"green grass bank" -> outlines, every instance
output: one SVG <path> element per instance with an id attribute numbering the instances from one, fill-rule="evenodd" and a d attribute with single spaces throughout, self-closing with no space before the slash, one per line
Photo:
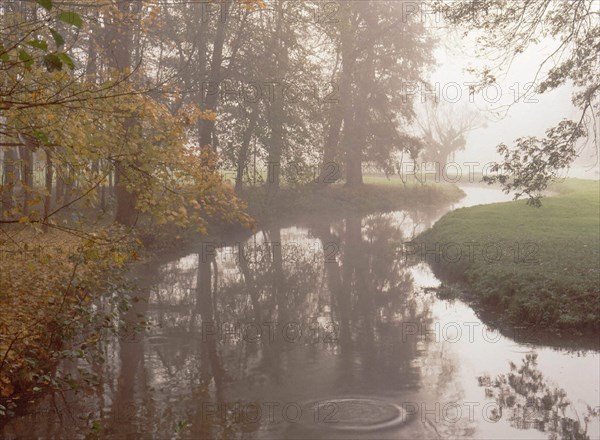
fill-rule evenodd
<path id="1" fill-rule="evenodd" d="M 459 209 L 447 214 L 430 229 L 417 237 L 415 250 L 431 264 L 437 276 L 451 285 L 459 285 L 466 299 L 479 304 L 485 311 L 493 310 L 499 324 L 534 326 L 556 333 L 587 333 L 600 329 L 600 199 L 599 182 L 590 180 L 569 179 L 550 188 L 555 195 L 543 199 L 541 208 L 530 207 L 523 201 L 491 204 Z"/>

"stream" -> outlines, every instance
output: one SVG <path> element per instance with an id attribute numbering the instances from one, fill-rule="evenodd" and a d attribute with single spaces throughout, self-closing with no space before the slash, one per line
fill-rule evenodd
<path id="1" fill-rule="evenodd" d="M 132 333 L 106 342 L 104 363 L 96 369 L 102 383 L 91 393 L 51 393 L 8 422 L 0 432 L 3 439 L 32 438 L 63 439 L 84 438 L 94 432 L 101 437 L 119 439 L 221 438 L 226 439 L 497 439 L 600 438 L 598 418 L 586 419 L 588 411 L 600 408 L 600 360 L 598 350 L 557 344 L 517 328 L 507 332 L 488 327 L 471 307 L 460 300 L 439 299 L 435 289 L 441 284 L 425 262 L 407 258 L 401 247 L 451 209 L 511 199 L 498 189 L 464 186 L 466 196 L 457 204 L 330 220 L 317 215 L 293 226 L 267 226 L 243 242 L 203 242 L 194 253 L 141 264 L 132 273 L 147 300 L 137 302 L 130 318 L 142 312 L 152 324 L 144 334 Z"/>

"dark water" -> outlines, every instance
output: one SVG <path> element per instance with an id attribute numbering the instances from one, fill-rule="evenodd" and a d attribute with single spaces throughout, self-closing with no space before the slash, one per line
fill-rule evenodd
<path id="1" fill-rule="evenodd" d="M 143 312 L 153 324 L 147 334 L 134 334 L 110 341 L 106 348 L 107 362 L 100 367 L 101 386 L 92 394 L 53 394 L 5 426 L 3 438 L 84 438 L 92 427 L 105 438 L 198 438 L 407 439 L 468 438 L 491 439 L 570 438 L 570 433 L 581 432 L 587 408 L 600 406 L 598 351 L 552 348 L 547 345 L 515 342 L 515 338 L 485 326 L 470 307 L 462 302 L 438 299 L 434 290 L 440 283 L 425 263 L 405 258 L 400 246 L 452 208 L 508 199 L 495 189 L 467 187 L 467 196 L 459 205 L 330 220 L 318 218 L 290 227 L 269 227 L 241 243 L 202 243 L 196 252 L 161 263 L 148 263 L 134 272 L 148 300 L 137 303 L 129 318 Z M 510 361 L 516 365 L 512 377 L 488 395 L 477 377 L 511 373 Z M 589 438 L 600 437 L 597 418 L 586 427 Z M 523 365 L 522 359 L 535 353 L 537 361 Z"/>

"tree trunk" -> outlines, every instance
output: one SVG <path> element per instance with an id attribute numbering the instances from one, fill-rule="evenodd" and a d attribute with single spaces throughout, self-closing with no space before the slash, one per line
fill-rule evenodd
<path id="1" fill-rule="evenodd" d="M 375 64 L 373 59 L 374 47 L 367 51 L 367 57 L 363 64 L 363 68 L 358 72 L 362 77 L 355 72 L 356 93 L 358 97 L 352 100 L 352 107 L 353 123 L 351 129 L 351 138 L 348 139 L 348 151 L 347 176 L 346 183 L 348 186 L 355 187 L 363 184 L 362 165 L 363 151 L 367 138 L 367 124 L 369 105 L 368 101 L 369 93 L 369 86 L 372 81 L 374 73 L 373 69 Z M 360 101 L 360 105 L 356 104 Z"/>
<path id="2" fill-rule="evenodd" d="M 62 175 L 63 171 L 61 166 L 61 170 L 57 168 L 56 177 L 56 183 L 54 189 L 54 198 L 56 205 L 60 204 L 62 196 L 64 192 L 64 181 Z"/>
<path id="3" fill-rule="evenodd" d="M 64 190 L 62 203 L 66 205 L 70 201 L 74 183 L 73 181 L 74 179 L 72 167 L 71 169 L 70 166 L 67 172 L 66 180 L 64 182 Z"/>
<path id="4" fill-rule="evenodd" d="M 284 138 L 283 129 L 283 120 L 282 115 L 283 109 L 283 105 L 275 103 L 271 106 L 270 113 L 270 126 L 271 130 L 270 147 L 268 157 L 267 184 L 268 188 L 274 190 L 279 189 L 280 185 L 281 167 L 281 158 L 283 147 Z"/>
<path id="5" fill-rule="evenodd" d="M 228 15 L 232 0 L 226 0 L 220 3 L 220 11 L 221 15 L 218 20 L 212 56 L 210 73 L 209 74 L 209 86 L 205 94 L 203 94 L 203 102 L 206 110 L 216 112 L 218 103 L 219 94 L 218 90 L 221 80 L 221 68 L 223 57 L 223 48 L 225 40 L 227 23 L 229 19 Z M 200 136 L 200 145 L 205 146 L 212 145 L 211 141 L 214 124 L 214 120 L 203 120 L 201 125 Z M 213 92 L 215 87 L 217 91 Z"/>
<path id="6" fill-rule="evenodd" d="M 46 194 L 44 201 L 44 215 L 43 230 L 46 234 L 48 231 L 48 218 L 52 205 L 52 197 L 53 175 L 53 171 L 52 154 L 49 148 L 45 150 L 46 158 L 45 183 Z"/>
<path id="7" fill-rule="evenodd" d="M 236 179 L 235 184 L 235 190 L 238 194 L 242 190 L 243 184 L 243 176 L 246 165 L 251 140 L 258 118 L 258 108 L 255 107 L 250 115 L 248 125 L 243 135 L 240 151 L 239 155 L 238 155 Z"/>
<path id="8" fill-rule="evenodd" d="M 27 216 L 30 211 L 29 207 L 30 193 L 33 189 L 33 155 L 31 150 L 25 146 L 19 147 L 21 163 L 21 179 L 23 196 L 22 207 L 22 215 Z"/>
<path id="9" fill-rule="evenodd" d="M 363 184 L 362 170 L 362 166 L 360 158 L 357 155 L 355 151 L 348 155 L 348 159 L 346 163 L 346 185 L 350 187 L 357 187 Z"/>
<path id="10" fill-rule="evenodd" d="M 106 185 L 102 184 L 101 189 L 101 193 L 100 206 L 103 213 L 106 211 Z"/>
<path id="11" fill-rule="evenodd" d="M 115 221 L 123 225 L 130 227 L 134 225 L 137 220 L 136 205 L 137 198 L 133 191 L 127 188 L 128 178 L 126 174 L 127 169 L 126 164 L 121 161 L 115 161 L 116 205 L 116 210 Z M 113 21 L 114 43 L 110 46 L 114 47 L 114 67 L 121 72 L 131 68 L 131 62 L 133 25 L 114 19 Z M 127 1 L 121 1 L 119 4 L 119 12 L 126 16 L 132 13 L 131 6 L 133 2 Z M 130 116 L 124 123 L 124 127 L 127 132 L 131 130 L 136 122 Z M 127 142 L 127 136 L 125 136 L 125 142 Z"/>
<path id="12" fill-rule="evenodd" d="M 117 202 L 116 207 L 115 221 L 125 226 L 130 227 L 134 226 L 137 220 L 137 215 L 136 206 L 137 198 L 134 192 L 129 190 L 126 185 L 127 183 L 127 179 L 124 173 L 124 164 L 118 160 L 115 165 L 115 173 L 117 182 L 116 187 L 116 198 Z"/>
<path id="13" fill-rule="evenodd" d="M 208 353 L 208 359 L 215 384 L 217 400 L 222 401 L 222 395 L 225 373 L 218 347 L 218 341 L 220 325 L 215 306 L 215 296 L 217 293 L 213 288 L 218 284 L 212 280 L 216 280 L 218 275 L 215 257 L 207 258 L 203 255 L 199 255 L 196 288 L 196 306 L 199 310 L 202 324 L 203 347 L 205 347 Z M 214 274 L 211 268 L 214 267 Z"/>
<path id="14" fill-rule="evenodd" d="M 271 131 L 270 146 L 268 157 L 267 186 L 270 190 L 276 190 L 280 188 L 281 165 L 281 161 L 284 144 L 284 96 L 283 87 L 280 93 L 274 92 L 273 101 L 270 106 L 269 113 L 269 123 Z M 277 2 L 277 27 L 272 41 L 272 45 L 275 55 L 275 59 L 274 72 L 284 79 L 287 72 L 289 63 L 287 46 L 283 39 L 285 32 L 283 28 L 284 19 L 283 14 L 283 2 Z"/>
<path id="15" fill-rule="evenodd" d="M 15 164 L 17 159 L 16 152 L 13 147 L 9 147 L 4 150 L 2 193 L 2 212 L 3 216 L 6 216 L 6 212 L 14 208 L 13 197 L 14 187 L 17 181 L 16 172 L 17 174 L 17 168 Z"/>
<path id="16" fill-rule="evenodd" d="M 114 170 L 111 170 L 108 175 L 108 189 L 109 193 L 113 198 L 115 195 L 114 174 Z"/>
<path id="17" fill-rule="evenodd" d="M 341 178 L 341 164 L 339 163 L 338 150 L 343 119 L 343 114 L 342 109 L 339 103 L 333 103 L 331 109 L 329 119 L 329 126 L 326 138 L 324 144 L 324 152 L 323 161 L 316 182 L 322 185 L 326 185 L 334 183 Z"/>
<path id="18" fill-rule="evenodd" d="M 353 187 L 362 184 L 361 160 L 359 148 L 362 146 L 357 143 L 356 123 L 354 97 L 354 92 L 352 86 L 354 80 L 356 60 L 355 40 L 356 26 L 353 8 L 354 4 L 350 3 L 342 6 L 340 21 L 340 39 L 342 59 L 342 69 L 340 77 L 340 95 L 343 120 L 343 126 L 342 143 L 344 151 L 346 178 L 346 185 Z"/>

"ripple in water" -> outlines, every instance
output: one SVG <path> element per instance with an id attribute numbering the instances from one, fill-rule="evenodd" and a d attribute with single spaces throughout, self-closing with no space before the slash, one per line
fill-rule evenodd
<path id="1" fill-rule="evenodd" d="M 371 431 L 385 429 L 399 425 L 406 422 L 406 411 L 399 406 L 389 402 L 368 398 L 335 398 L 310 402 L 304 405 L 303 416 L 301 420 L 303 423 L 336 430 Z"/>

